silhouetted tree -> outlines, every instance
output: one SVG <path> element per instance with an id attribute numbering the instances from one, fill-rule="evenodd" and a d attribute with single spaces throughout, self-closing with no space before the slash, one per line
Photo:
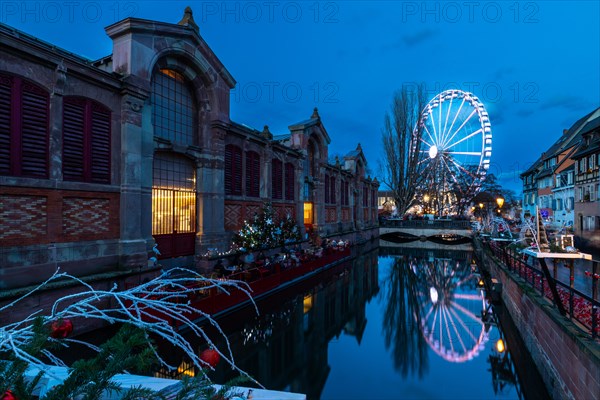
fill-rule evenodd
<path id="1" fill-rule="evenodd" d="M 423 85 L 419 85 L 416 90 L 405 86 L 395 94 L 390 112 L 386 113 L 382 135 L 384 152 L 382 169 L 383 181 L 392 191 L 397 211 L 402 216 L 415 202 L 415 194 L 423 178 L 419 173 L 419 154 L 421 150 L 421 138 L 423 127 L 419 122 L 421 113 L 426 104 Z"/>

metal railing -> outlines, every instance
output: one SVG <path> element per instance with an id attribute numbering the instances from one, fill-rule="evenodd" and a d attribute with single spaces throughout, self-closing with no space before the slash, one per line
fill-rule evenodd
<path id="1" fill-rule="evenodd" d="M 467 220 L 429 220 L 425 219 L 421 220 L 411 220 L 389 219 L 380 219 L 379 224 L 380 227 L 393 228 L 437 229 L 454 229 L 471 230 L 471 222 Z"/>
<path id="2" fill-rule="evenodd" d="M 573 274 L 570 275 L 570 283 L 567 284 L 551 276 L 550 283 L 543 271 L 535 265 L 531 265 L 525 260 L 524 255 L 520 253 L 514 248 L 506 246 L 494 241 L 490 241 L 483 244 L 508 270 L 517 275 L 542 296 L 551 300 L 560 310 L 562 305 L 569 319 L 577 321 L 582 329 L 591 335 L 592 339 L 600 338 L 600 302 L 598 298 L 598 278 L 594 277 L 598 269 L 598 261 L 593 261 L 593 268 L 591 296 L 574 288 Z M 559 299 L 555 299 L 551 287 L 551 283 L 555 286 Z M 561 306 L 556 304 L 557 300 L 561 302 Z"/>

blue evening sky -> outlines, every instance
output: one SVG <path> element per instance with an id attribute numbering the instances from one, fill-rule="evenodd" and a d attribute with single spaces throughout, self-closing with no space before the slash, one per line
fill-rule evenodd
<path id="1" fill-rule="evenodd" d="M 473 92 L 482 100 L 490 115 L 493 134 L 492 172 L 500 176 L 502 185 L 519 191 L 522 186 L 518 176 L 574 122 L 600 105 L 600 2 L 593 1 L 296 1 L 223 2 L 219 1 L 76 1 L 28 2 L 3 0 L 0 4 L 0 21 L 79 55 L 96 59 L 111 53 L 111 42 L 104 32 L 104 27 L 128 16 L 175 23 L 181 19 L 185 6 L 191 5 L 201 34 L 239 84 L 232 93 L 231 114 L 232 120 L 260 129 L 267 123 L 274 134 L 286 134 L 288 125 L 309 118 L 315 105 L 332 140 L 330 155 L 343 155 L 361 143 L 372 171 L 376 176 L 381 155 L 381 129 L 394 92 L 404 86 L 424 82 L 429 98 L 445 89 L 458 88 Z"/>

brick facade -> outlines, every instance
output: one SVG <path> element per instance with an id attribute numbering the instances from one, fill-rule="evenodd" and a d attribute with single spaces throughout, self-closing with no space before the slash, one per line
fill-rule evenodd
<path id="1" fill-rule="evenodd" d="M 162 261 L 166 265 L 199 266 L 208 248 L 228 249 L 232 234 L 256 213 L 260 213 L 265 202 L 271 202 L 279 219 L 290 215 L 302 225 L 305 202 L 314 204 L 314 220 L 311 226 L 324 236 L 376 230 L 375 207 L 363 207 L 362 193 L 365 186 L 376 190 L 378 182 L 365 176 L 366 159 L 359 146 L 333 165 L 328 162 L 328 146 L 331 140 L 316 110 L 309 119 L 290 126 L 287 134 L 274 137 L 266 127 L 262 132 L 229 120 L 230 91 L 236 82 L 192 24 L 175 24 L 129 18 L 105 28 L 113 43 L 113 54 L 93 62 L 12 30 L 0 30 L 0 74 L 35 85 L 48 98 L 46 142 L 38 146 L 47 151 L 47 178 L 39 179 L 12 173 L 14 161 L 0 151 L 0 166 L 10 165 L 11 170 L 0 168 L 0 266 L 3 270 L 3 287 L 17 287 L 41 281 L 59 266 L 79 276 L 107 272 L 124 271 L 146 265 L 149 254 L 156 240 L 172 244 L 185 234 L 186 246 L 179 247 L 184 256 Z M 180 221 L 172 221 L 172 235 L 159 231 L 153 236 L 157 216 L 171 215 L 158 209 L 158 204 L 173 187 L 157 186 L 154 165 L 175 160 L 194 173 L 179 182 L 195 182 L 189 192 L 194 202 L 187 204 L 186 231 L 182 231 Z M 180 135 L 164 136 L 155 120 L 152 96 L 159 92 L 154 86 L 157 77 L 177 79 L 189 94 L 192 124 L 185 143 L 179 141 Z M 247 170 L 243 159 L 242 185 L 252 185 L 252 191 L 225 193 L 226 145 L 237 145 L 243 155 L 253 152 L 252 170 Z M 339 193 L 334 204 L 324 204 L 323 176 L 327 173 L 336 178 L 338 192 L 343 179 L 348 185 L 347 199 L 343 204 Z M 3 140 L 15 141 L 21 133 L 6 118 L 0 120 L 5 126 Z M 13 96 L 11 87 L 5 85 L 0 96 Z M 102 118 L 85 108 L 90 104 L 102 112 Z M 177 245 L 169 250 L 174 258 L 179 255 Z M 273 161 L 281 180 L 273 175 Z M 12 115 L 5 105 L 1 115 Z M 176 113 L 178 106 L 164 111 Z M 174 211 L 179 207 L 166 202 Z"/>

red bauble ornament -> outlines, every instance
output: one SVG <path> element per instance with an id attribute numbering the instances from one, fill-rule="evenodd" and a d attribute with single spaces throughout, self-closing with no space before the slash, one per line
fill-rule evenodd
<path id="1" fill-rule="evenodd" d="M 73 326 L 72 322 L 68 319 L 62 319 L 53 322 L 51 326 L 51 338 L 65 338 L 71 334 L 73 330 Z"/>
<path id="2" fill-rule="evenodd" d="M 7 390 L 2 396 L 1 400 L 18 400 L 14 395 L 11 390 Z"/>
<path id="3" fill-rule="evenodd" d="M 220 356 L 218 352 L 216 350 L 212 349 L 206 349 L 201 353 L 200 358 L 201 360 L 205 362 L 213 368 L 215 368 L 217 364 L 218 364 L 220 360 Z"/>

